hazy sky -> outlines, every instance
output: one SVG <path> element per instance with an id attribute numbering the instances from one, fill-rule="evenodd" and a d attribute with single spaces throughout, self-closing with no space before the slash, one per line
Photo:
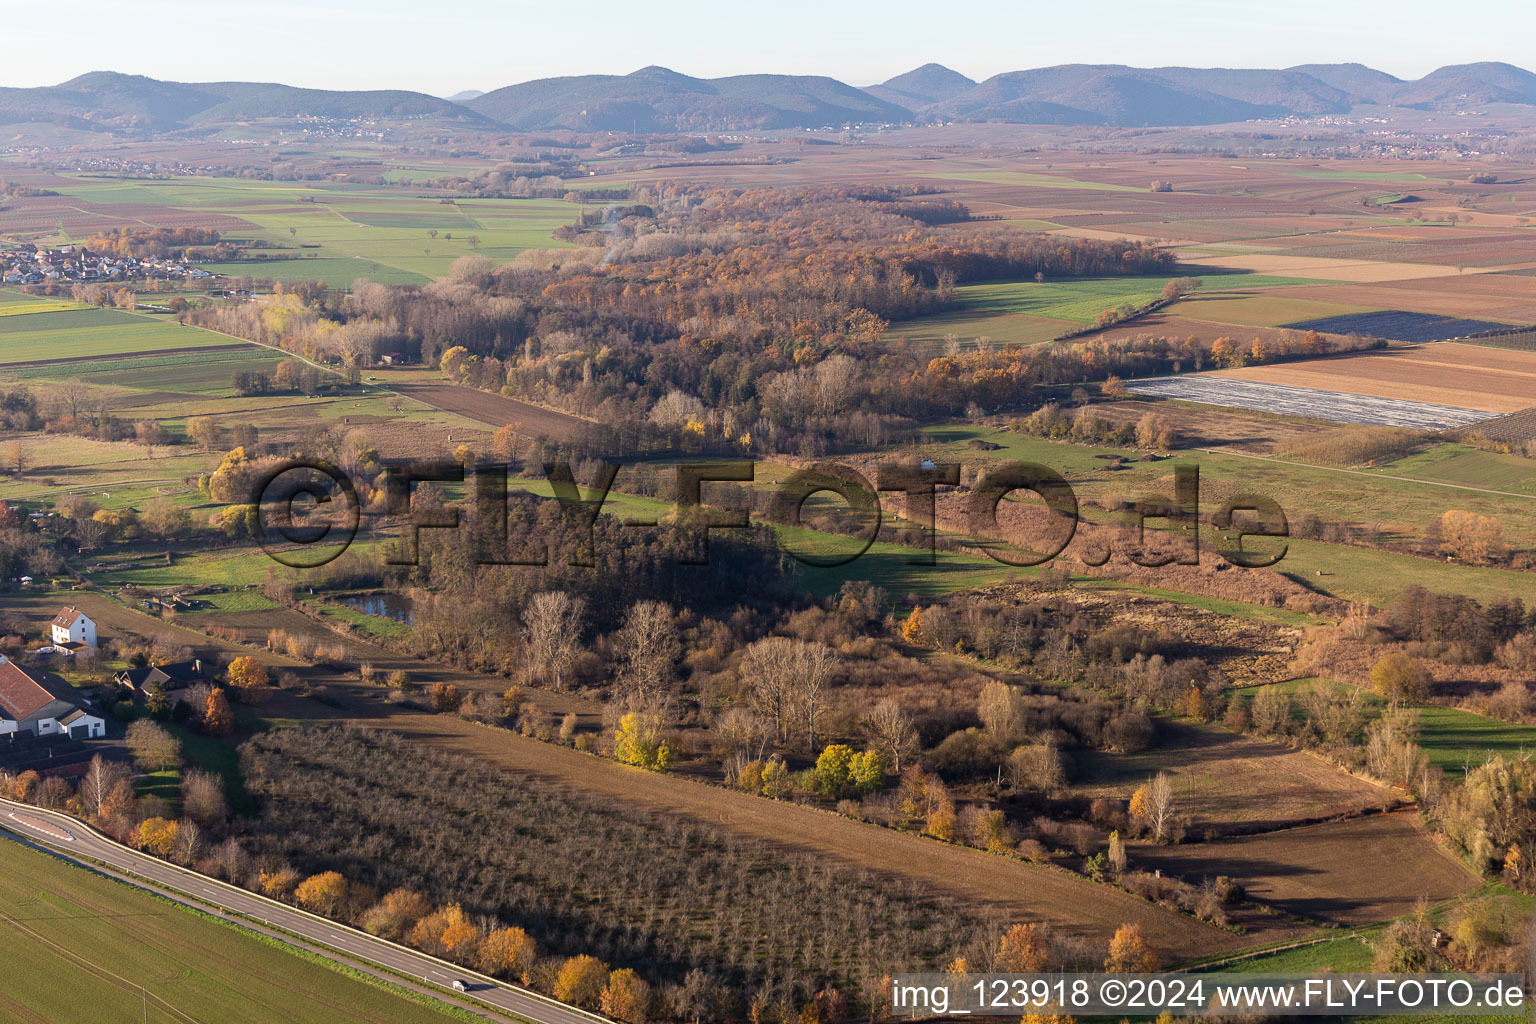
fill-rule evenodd
<path id="1" fill-rule="evenodd" d="M 1444 3 L 1299 0 L 1277 3 L 1242 0 L 1014 0 L 947 3 L 934 0 L 781 0 L 749 4 L 616 0 L 532 4 L 486 0 L 428 3 L 393 0 L 274 0 L 72 0 L 65 5 L 0 0 L 0 86 L 52 85 L 89 70 L 113 70 L 181 81 L 260 80 L 323 88 L 407 88 L 441 95 L 566 74 L 626 73 L 652 62 L 701 77 L 757 72 L 818 73 L 866 86 L 932 60 L 979 79 L 1007 70 L 1075 62 L 1277 68 L 1301 63 L 1358 61 L 1409 79 L 1445 64 L 1485 60 L 1536 63 L 1529 50 L 1536 9 L 1528 0 L 1484 0 L 1459 26 Z"/>

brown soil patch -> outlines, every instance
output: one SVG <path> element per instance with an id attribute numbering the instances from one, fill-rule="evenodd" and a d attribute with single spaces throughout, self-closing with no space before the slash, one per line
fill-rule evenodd
<path id="1" fill-rule="evenodd" d="M 1088 798 L 1128 799 L 1133 790 L 1159 771 L 1170 772 L 1181 810 L 1190 816 L 1190 835 L 1269 831 L 1282 827 L 1381 808 L 1387 790 L 1350 775 L 1312 755 L 1265 740 L 1208 726 L 1161 720 L 1157 747 L 1137 754 L 1073 753 L 1080 779 L 1072 791 Z"/>
<path id="2" fill-rule="evenodd" d="M 1199 257 L 1202 263 L 1278 276 L 1302 277 L 1336 281 L 1359 282 L 1376 282 L 1457 276 L 1456 266 L 1405 262 L 1391 262 L 1362 258 L 1347 259 L 1279 254 L 1248 254 L 1242 255 L 1210 254 Z"/>
<path id="3" fill-rule="evenodd" d="M 495 427 L 510 425 L 520 433 L 559 441 L 576 440 L 593 424 L 578 417 L 484 391 L 450 384 L 420 383 L 399 383 L 391 386 L 399 393 L 429 406 L 461 415 Z"/>
<path id="4" fill-rule="evenodd" d="M 1477 887 L 1480 880 L 1432 841 L 1415 820 L 1415 811 L 1404 811 L 1287 830 L 1244 838 L 1170 847 L 1137 846 L 1131 850 L 1132 865 L 1192 879 L 1226 874 L 1244 885 L 1250 896 L 1300 916 L 1354 926 L 1373 923 L 1409 913 L 1420 898 L 1435 902 L 1451 898 Z"/>

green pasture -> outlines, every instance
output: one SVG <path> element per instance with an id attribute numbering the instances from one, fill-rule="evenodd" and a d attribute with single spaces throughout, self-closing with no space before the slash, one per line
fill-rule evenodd
<path id="1" fill-rule="evenodd" d="M 991 282 L 964 285 L 955 289 L 955 307 L 945 312 L 891 324 L 890 333 L 928 344 L 940 344 L 951 333 L 968 340 L 986 336 L 1002 343 L 1039 344 L 1093 323 L 1102 312 L 1128 304 L 1139 306 L 1161 297 L 1165 285 L 1176 277 L 1196 276 L 1204 282 L 1196 294 L 1197 300 L 1210 296 L 1212 302 L 1253 297 L 1228 294 L 1232 289 L 1266 288 L 1317 282 L 1265 275 L 1234 273 L 1219 269 L 1190 266 L 1175 275 L 1126 276 L 1097 278 L 1061 278 L 1042 281 Z"/>
<path id="2" fill-rule="evenodd" d="M 214 273 L 231 277 L 247 276 L 289 283 L 318 280 L 333 288 L 350 288 L 355 280 L 365 279 L 382 284 L 423 284 L 431 279 L 425 274 L 386 265 L 373 260 L 347 256 L 313 256 L 319 250 L 308 250 L 298 254 L 303 258 L 289 259 L 272 259 L 254 258 L 234 262 L 201 264 L 202 268 Z"/>
<path id="3" fill-rule="evenodd" d="M 1461 444 L 1442 444 L 1404 457 L 1374 468 L 1369 471 L 1385 475 L 1403 476 L 1469 486 L 1536 495 L 1536 461 L 1518 456 L 1483 451 Z"/>
<path id="4" fill-rule="evenodd" d="M 238 340 L 165 321 L 120 311 L 103 309 L 71 309 L 61 311 L 0 318 L 0 368 L 8 364 L 147 352 L 176 348 L 245 345 Z"/>
<path id="5" fill-rule="evenodd" d="M 190 1020 L 242 1021 L 257 1024 L 339 1018 L 421 1024 L 469 1019 L 459 1011 L 189 909 L 6 839 L 0 839 L 0 915 L 6 919 L 6 956 L 0 975 L 6 1019 L 97 1024 L 180 1024 Z"/>
<path id="6" fill-rule="evenodd" d="M 1526 752 L 1536 752 L 1536 727 L 1518 725 L 1456 709 L 1436 706 L 1426 706 L 1419 709 L 1420 727 L 1419 744 L 1434 764 L 1453 777 L 1460 777 L 1468 767 L 1475 768 L 1488 757 L 1497 754 L 1514 757 Z"/>
<path id="7" fill-rule="evenodd" d="M 137 357 L 105 357 L 101 359 L 31 365 L 17 368 L 10 375 L 20 380 L 78 380 L 94 385 L 151 392 L 177 392 L 193 395 L 230 393 L 233 373 L 245 371 L 271 374 L 284 355 L 262 347 L 251 345 L 234 345 L 219 349 Z M 128 411 L 140 406 L 142 396 L 125 397 L 114 405 L 122 415 L 139 415 Z"/>
<path id="8" fill-rule="evenodd" d="M 262 583 L 276 563 L 257 547 L 242 547 L 202 553 L 174 554 L 169 565 L 162 556 L 103 558 L 106 568 L 88 573 L 93 582 L 113 590 L 129 584 L 150 590 L 192 584 L 239 588 Z"/>
<path id="9" fill-rule="evenodd" d="M 1409 184 L 1444 180 L 1417 173 L 1319 169 L 1313 170 L 1287 169 L 1284 165 L 1262 164 L 1263 169 L 1289 176 L 1320 180 L 1355 181 L 1359 182 L 1402 183 Z"/>
<path id="10" fill-rule="evenodd" d="M 46 313 L 89 308 L 72 302 L 33 297 L 22 293 L 6 293 L 0 300 L 0 317 L 23 316 L 36 313 Z"/>

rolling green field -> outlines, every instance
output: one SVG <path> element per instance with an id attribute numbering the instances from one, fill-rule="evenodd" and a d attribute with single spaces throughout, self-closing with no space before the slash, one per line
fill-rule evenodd
<path id="1" fill-rule="evenodd" d="M 1377 172 L 1345 170 L 1311 170 L 1289 169 L 1283 165 L 1263 164 L 1264 169 L 1289 176 L 1321 180 L 1393 183 L 1417 183 L 1440 180 L 1419 173 Z"/>
<path id="2" fill-rule="evenodd" d="M 1384 475 L 1395 475 L 1528 494 L 1536 495 L 1536 461 L 1518 456 L 1482 451 L 1460 444 L 1442 444 L 1382 465 L 1371 471 Z"/>
<path id="3" fill-rule="evenodd" d="M 270 253 L 299 259 L 262 259 L 263 249 L 250 250 L 251 261 L 208 265 L 213 272 L 291 280 L 319 279 L 343 288 L 360 276 L 386 283 L 419 283 L 446 275 L 455 259 L 476 253 L 502 262 L 529 248 L 563 248 L 552 236 L 553 229 L 573 219 L 577 206 L 557 199 L 454 199 L 417 195 L 394 188 L 320 182 L 269 182 L 197 177 L 165 179 L 100 179 L 79 175 L 58 190 L 102 207 L 149 204 L 238 219 L 220 225 L 221 236 L 234 241 L 264 240 Z"/>
<path id="4" fill-rule="evenodd" d="M 146 355 L 138 358 L 106 356 L 100 359 L 30 365 L 14 369 L 10 375 L 20 380 L 74 379 L 96 386 L 135 389 L 150 392 L 173 391 L 190 394 L 226 394 L 230 391 L 232 374 L 247 371 L 271 374 L 284 356 L 269 349 L 251 345 L 232 345 L 221 349 L 191 351 L 173 354 Z"/>
<path id="5" fill-rule="evenodd" d="M 0 317 L 21 316 L 31 314 L 86 309 L 87 307 L 71 302 L 30 296 L 20 293 L 5 292 L 0 299 Z"/>
<path id="6" fill-rule="evenodd" d="M 1536 727 L 1518 725 L 1451 708 L 1427 706 L 1420 708 L 1420 745 L 1433 763 L 1452 777 L 1461 777 L 1467 767 L 1476 767 L 1489 755 L 1517 756 L 1526 751 L 1536 753 Z"/>
<path id="7" fill-rule="evenodd" d="M 184 1024 L 188 1021 L 245 1021 L 254 1024 L 344 1020 L 389 1024 L 409 1024 L 477 1019 L 448 1007 L 330 966 L 322 961 L 7 840 L 0 840 L 0 917 L 5 920 L 5 956 L 0 964 L 0 1013 L 6 1020 L 67 1022 L 79 1024 Z"/>
<path id="8" fill-rule="evenodd" d="M 995 282 L 963 285 L 955 289 L 957 308 L 935 315 L 892 323 L 890 333 L 928 344 L 940 344 L 948 333 L 969 341 L 984 336 L 1000 342 L 1035 345 L 1091 324 L 1101 312 L 1129 303 L 1138 306 L 1161 297 L 1165 284 L 1176 277 L 1195 276 L 1204 281 L 1193 302 L 1226 303 L 1264 299 L 1242 294 L 1228 294 L 1230 289 L 1266 288 L 1317 282 L 1258 274 L 1212 273 L 1210 269 L 1191 265 L 1178 275 L 1129 276 L 1098 278 L 1065 278 L 1045 281 Z M 1190 302 L 1180 303 L 1179 315 L 1198 316 L 1184 309 Z"/>
<path id="9" fill-rule="evenodd" d="M 191 347 L 245 345 L 237 340 L 162 320 L 118 310 L 67 308 L 49 312 L 36 312 L 15 316 L 0 317 L 0 366 L 18 363 L 146 352 Z"/>
<path id="10" fill-rule="evenodd" d="M 247 276 L 285 282 L 320 281 L 333 288 L 350 288 L 357 279 L 364 278 L 380 284 L 423 284 L 430 280 L 427 275 L 410 270 L 402 269 L 359 257 L 339 256 L 310 257 L 309 252 L 296 259 L 249 259 L 236 262 L 200 264 L 203 268 L 211 272 L 232 277 Z"/>

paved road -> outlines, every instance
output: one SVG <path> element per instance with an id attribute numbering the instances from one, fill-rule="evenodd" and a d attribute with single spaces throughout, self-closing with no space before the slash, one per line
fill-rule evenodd
<path id="1" fill-rule="evenodd" d="M 609 1024 L 607 1019 L 459 967 L 340 924 L 329 921 L 146 855 L 114 842 L 83 823 L 68 816 L 0 799 L 0 827 L 31 843 L 96 870 L 107 864 L 106 873 L 121 877 L 117 872 L 154 883 L 151 887 L 183 903 L 204 909 L 211 906 L 243 919 L 240 923 L 257 931 L 274 934 L 253 921 L 288 934 L 275 937 L 377 975 L 372 964 L 440 988 L 419 988 L 447 1002 L 459 1002 L 447 990 L 457 978 L 465 983 L 469 995 L 478 1002 L 506 1011 L 506 1015 L 492 1014 L 479 1007 L 469 1006 L 491 1019 L 508 1022 L 532 1021 L 536 1024 Z M 296 935 L 309 942 L 294 941 Z"/>

